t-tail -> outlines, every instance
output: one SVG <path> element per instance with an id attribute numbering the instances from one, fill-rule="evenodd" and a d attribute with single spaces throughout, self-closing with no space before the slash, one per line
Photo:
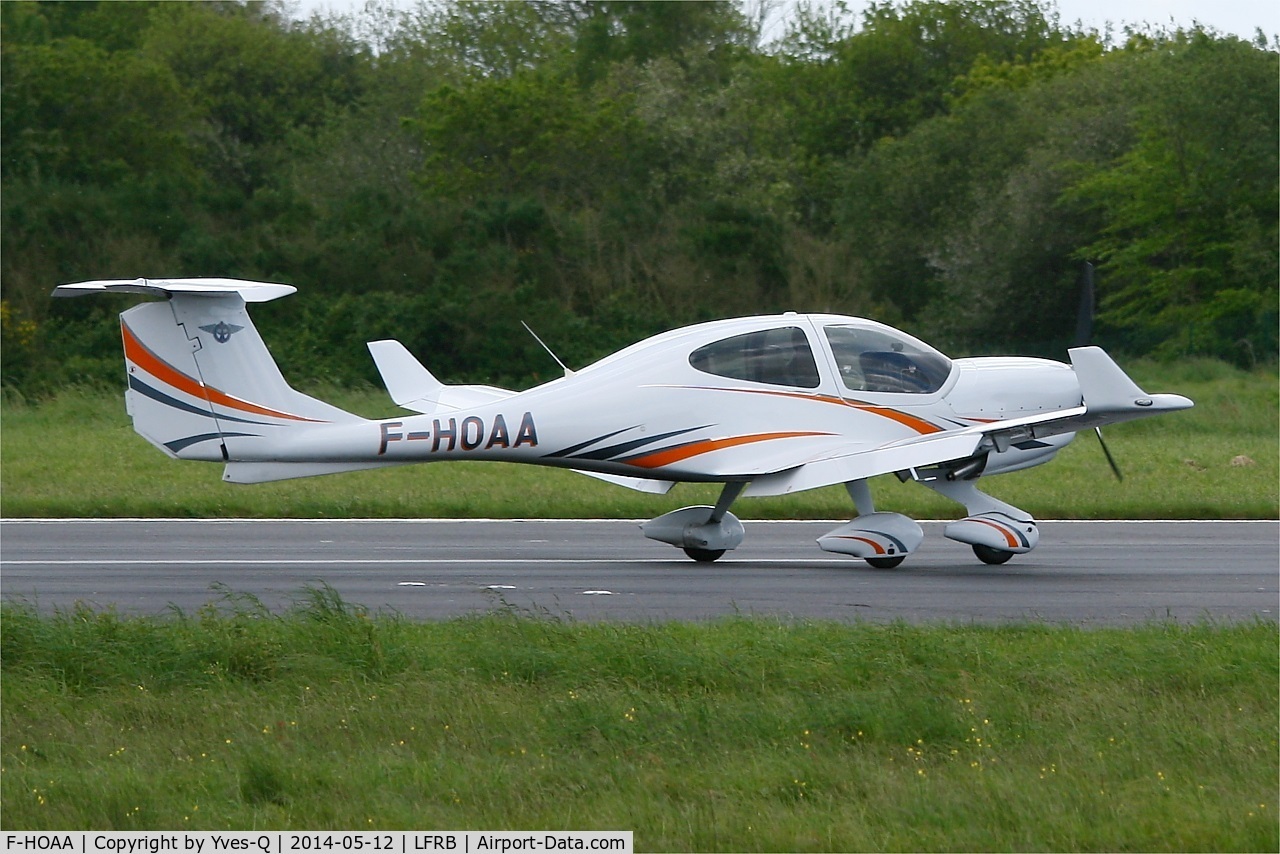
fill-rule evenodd
<path id="1" fill-rule="evenodd" d="M 227 480 L 252 482 L 370 467 L 365 465 L 272 464 L 273 449 L 291 443 L 310 429 L 365 421 L 357 416 L 293 389 L 284 378 L 246 311 L 246 303 L 267 301 L 296 292 L 294 286 L 219 278 L 105 280 L 59 285 L 53 295 L 63 297 L 109 292 L 139 293 L 166 298 L 128 308 L 120 316 L 128 383 L 125 401 L 136 431 L 173 458 L 228 462 Z"/>

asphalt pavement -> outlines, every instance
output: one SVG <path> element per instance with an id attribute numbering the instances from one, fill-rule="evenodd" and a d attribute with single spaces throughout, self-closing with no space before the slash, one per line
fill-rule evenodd
<path id="1" fill-rule="evenodd" d="M 1276 620 L 1280 609 L 1280 525 L 1276 522 L 1041 522 L 1041 545 L 997 568 L 978 562 L 968 547 L 941 537 L 942 524 L 925 522 L 926 544 L 895 570 L 876 570 L 857 560 L 820 551 L 813 540 L 841 522 L 747 522 L 745 544 L 712 565 L 689 561 L 678 549 L 644 538 L 634 520 L 26 520 L 0 520 L 0 595 L 50 610 L 81 602 L 135 614 L 160 614 L 174 607 L 190 612 L 228 592 L 251 594 L 276 611 L 302 599 L 308 586 L 330 585 L 348 602 L 418 618 L 435 619 L 505 608 L 577 619 L 639 621 L 706 619 L 731 614 L 843 620 L 986 623 L 1032 620 L 1083 625 L 1121 625 L 1153 620 Z"/>

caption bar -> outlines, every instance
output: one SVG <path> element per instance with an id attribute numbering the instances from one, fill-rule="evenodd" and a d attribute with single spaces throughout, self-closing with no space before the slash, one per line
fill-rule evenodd
<path id="1" fill-rule="evenodd" d="M 445 852 L 449 854 L 510 854 L 514 852 L 634 852 L 632 831 L 550 831 L 312 832 L 280 831 L 256 832 L 142 832 L 4 832 L 4 852 L 73 852 L 77 854 L 160 854 L 167 851 L 188 854 L 279 854 L 357 852 L 364 854 L 413 854 L 417 852 Z"/>

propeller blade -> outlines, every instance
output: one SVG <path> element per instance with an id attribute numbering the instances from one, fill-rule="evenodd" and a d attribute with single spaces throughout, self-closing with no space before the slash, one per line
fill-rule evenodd
<path id="1" fill-rule="evenodd" d="M 1103 452 L 1112 471 L 1118 481 L 1123 481 L 1123 476 L 1103 437 L 1100 427 L 1095 427 L 1094 429 Z"/>

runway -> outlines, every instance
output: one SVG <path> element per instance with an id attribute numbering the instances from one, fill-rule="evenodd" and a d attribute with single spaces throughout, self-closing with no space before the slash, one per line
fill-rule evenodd
<path id="1" fill-rule="evenodd" d="M 1080 625 L 1127 625 L 1152 620 L 1276 620 L 1280 605 L 1280 525 L 1276 522 L 1041 522 L 1040 548 L 997 568 L 978 563 L 967 546 L 942 538 L 942 524 L 925 522 L 926 544 L 896 570 L 876 570 L 857 560 L 821 552 L 813 541 L 841 522 L 746 522 L 746 542 L 714 564 L 694 564 L 675 548 L 643 538 L 635 521 L 375 520 L 23 520 L 0 520 L 0 595 L 50 611 L 80 602 L 131 614 L 160 614 L 175 606 L 188 614 L 219 597 L 218 589 L 251 594 L 277 612 L 301 598 L 307 585 L 330 584 L 346 601 L 415 618 L 438 619 L 506 608 L 573 619 L 630 621 L 695 620 L 734 614 L 841 620 L 988 623 L 1032 620 Z"/>

